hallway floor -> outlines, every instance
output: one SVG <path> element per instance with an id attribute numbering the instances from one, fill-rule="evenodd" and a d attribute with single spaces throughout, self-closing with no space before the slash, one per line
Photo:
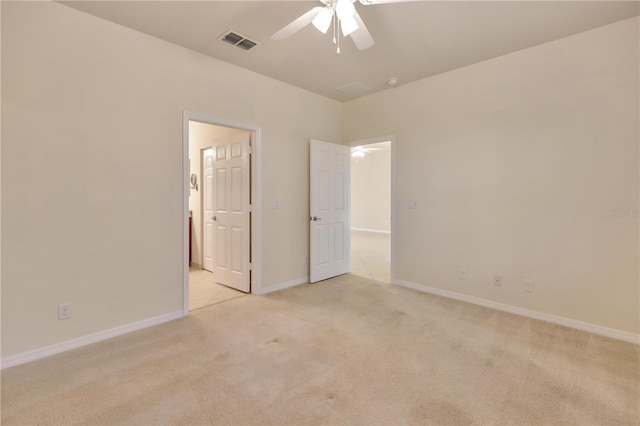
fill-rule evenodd
<path id="1" fill-rule="evenodd" d="M 352 231 L 351 235 L 352 239 L 351 244 L 351 273 L 360 276 L 368 278 L 384 283 L 391 283 L 390 258 L 390 234 L 361 231 Z"/>
<path id="2" fill-rule="evenodd" d="M 228 287 L 215 283 L 212 273 L 206 270 L 191 267 L 189 271 L 189 310 L 191 311 L 240 297 L 245 296 L 246 294 Z"/>

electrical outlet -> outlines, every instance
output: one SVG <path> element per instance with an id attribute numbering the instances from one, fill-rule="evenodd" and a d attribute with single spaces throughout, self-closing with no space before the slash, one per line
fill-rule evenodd
<path id="1" fill-rule="evenodd" d="M 279 201 L 280 200 L 273 200 L 272 203 L 272 209 L 278 209 L 280 208 Z"/>
<path id="2" fill-rule="evenodd" d="M 71 318 L 70 305 L 69 303 L 66 304 L 59 304 L 58 307 L 58 318 L 59 320 Z"/>
<path id="3" fill-rule="evenodd" d="M 531 279 L 525 279 L 524 282 L 524 291 L 527 292 L 533 293 L 534 291 L 534 281 Z"/>
<path id="4" fill-rule="evenodd" d="M 499 275 L 494 275 L 493 282 L 495 286 L 502 287 L 502 277 Z"/>
<path id="5" fill-rule="evenodd" d="M 462 280 L 466 280 L 467 278 L 467 272 L 465 268 L 464 267 L 460 267 L 458 270 L 458 279 Z"/>

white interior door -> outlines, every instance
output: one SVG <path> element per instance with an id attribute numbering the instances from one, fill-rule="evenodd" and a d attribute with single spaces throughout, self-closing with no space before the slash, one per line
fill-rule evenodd
<path id="1" fill-rule="evenodd" d="M 311 139 L 310 148 L 310 282 L 312 283 L 350 272 L 350 148 L 346 146 L 319 141 Z"/>
<path id="2" fill-rule="evenodd" d="M 214 143 L 213 182 L 215 189 L 213 196 L 213 239 L 215 246 L 213 250 L 214 278 L 216 282 L 245 292 L 250 292 L 250 194 L 249 155 L 250 138 L 249 134 L 241 133 L 230 138 L 225 142 Z"/>
<path id="3" fill-rule="evenodd" d="M 204 169 L 203 173 L 204 177 L 203 182 L 203 215 L 204 219 L 203 232 L 203 269 L 213 272 L 214 265 L 213 258 L 214 241 L 213 238 L 213 220 L 214 212 L 213 201 L 215 188 L 213 184 L 213 158 L 212 149 L 203 151 L 203 165 Z"/>

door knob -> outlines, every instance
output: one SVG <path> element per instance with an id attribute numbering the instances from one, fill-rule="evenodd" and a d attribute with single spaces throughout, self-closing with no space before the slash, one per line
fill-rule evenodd
<path id="1" fill-rule="evenodd" d="M 318 221 L 322 219 L 316 216 L 313 216 L 312 220 L 314 221 Z"/>
<path id="2" fill-rule="evenodd" d="M 217 219 L 217 216 L 213 216 L 212 219 L 214 221 L 218 220 Z"/>

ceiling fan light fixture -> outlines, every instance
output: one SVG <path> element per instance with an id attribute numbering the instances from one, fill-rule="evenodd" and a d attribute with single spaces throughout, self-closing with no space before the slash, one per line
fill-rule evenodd
<path id="1" fill-rule="evenodd" d="M 356 11 L 352 0 L 337 0 L 335 6 L 336 14 L 340 22 L 342 32 L 345 37 L 347 36 L 356 30 L 360 28 L 356 21 L 355 16 Z"/>
<path id="2" fill-rule="evenodd" d="M 324 34 L 326 34 L 331 24 L 333 16 L 333 12 L 330 8 L 326 7 L 320 11 L 313 20 L 312 23 L 318 30 Z"/>
<path id="3" fill-rule="evenodd" d="M 355 11 L 355 7 L 351 0 L 337 0 L 336 7 L 335 5 L 337 15 L 340 20 L 344 20 L 349 18 L 353 18 Z"/>
<path id="4" fill-rule="evenodd" d="M 342 32 L 345 37 L 349 35 L 353 32 L 359 29 L 359 26 L 357 22 L 353 16 L 352 16 L 345 19 L 340 19 L 340 23 L 342 31 Z"/>
<path id="5" fill-rule="evenodd" d="M 363 147 L 361 146 L 351 147 L 351 156 L 354 158 L 361 158 L 365 157 L 366 153 Z"/>

